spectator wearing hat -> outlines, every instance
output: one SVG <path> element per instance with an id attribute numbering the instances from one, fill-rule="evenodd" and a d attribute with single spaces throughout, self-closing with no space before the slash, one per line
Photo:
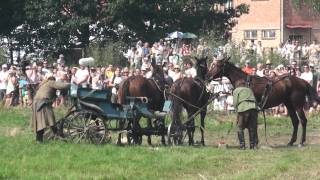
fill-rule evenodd
<path id="1" fill-rule="evenodd" d="M 174 68 L 174 73 L 171 78 L 173 79 L 173 82 L 177 81 L 177 80 L 182 78 L 183 77 L 183 73 L 182 75 L 180 67 L 179 65 L 175 65 Z"/>
<path id="2" fill-rule="evenodd" d="M 7 64 L 4 64 L 1 66 L 2 70 L 0 72 L 0 101 L 2 101 L 5 97 L 7 85 L 8 74 L 9 75 L 7 70 L 8 70 Z"/>
<path id="3" fill-rule="evenodd" d="M 249 75 L 253 74 L 252 73 L 252 66 L 250 64 L 250 60 L 246 60 L 245 65 L 245 66 L 243 69 L 242 67 L 242 71 L 248 74 Z"/>

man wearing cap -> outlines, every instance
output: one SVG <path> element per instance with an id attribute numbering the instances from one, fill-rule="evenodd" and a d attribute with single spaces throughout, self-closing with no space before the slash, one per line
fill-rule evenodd
<path id="1" fill-rule="evenodd" d="M 240 145 L 240 149 L 245 149 L 244 129 L 247 128 L 249 132 L 250 148 L 251 149 L 252 149 L 256 148 L 258 143 L 257 124 L 257 120 L 258 114 L 255 96 L 250 88 L 245 87 L 245 82 L 243 81 L 239 81 L 234 84 L 236 88 L 233 92 L 233 101 L 235 110 L 237 113 L 237 124 L 239 129 L 238 132 L 238 137 Z"/>
<path id="2" fill-rule="evenodd" d="M 4 100 L 5 95 L 6 93 L 7 83 L 8 75 L 9 75 L 7 70 L 8 68 L 7 69 L 7 64 L 4 64 L 0 67 L 2 67 L 2 70 L 0 72 L 0 101 Z"/>
<path id="3" fill-rule="evenodd" d="M 68 89 L 71 85 L 68 83 L 56 82 L 55 79 L 51 73 L 48 73 L 45 78 L 41 83 L 37 92 L 36 93 L 32 107 L 33 113 L 32 117 L 31 126 L 36 134 L 36 141 L 40 143 L 44 142 L 43 141 L 43 136 L 45 128 L 50 127 L 55 135 L 57 135 L 58 131 L 56 127 L 55 126 L 56 123 L 54 113 L 52 107 L 52 103 L 56 94 L 56 90 L 61 90 Z"/>

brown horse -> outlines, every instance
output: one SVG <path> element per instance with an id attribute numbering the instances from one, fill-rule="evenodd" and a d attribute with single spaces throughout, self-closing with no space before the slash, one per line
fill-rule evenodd
<path id="1" fill-rule="evenodd" d="M 127 79 L 123 82 L 120 85 L 118 93 L 118 103 L 121 104 L 126 104 L 126 98 L 127 96 L 136 97 L 147 97 L 148 99 L 148 108 L 151 110 L 157 111 L 161 111 L 163 107 L 165 101 L 164 94 L 165 84 L 165 80 L 163 71 L 162 66 L 156 65 L 152 62 L 152 78 L 148 79 L 142 76 L 132 76 Z M 150 118 L 147 122 L 148 128 L 152 128 L 152 123 Z M 148 144 L 151 145 L 151 137 L 152 136 L 148 135 Z M 161 140 L 162 144 L 165 144 L 165 139 L 163 134 Z"/>
<path id="2" fill-rule="evenodd" d="M 304 80 L 294 76 L 288 75 L 284 75 L 271 79 L 265 78 L 267 77 L 250 76 L 245 73 L 240 69 L 235 66 L 226 59 L 219 61 L 214 61 L 207 75 L 206 79 L 210 80 L 224 76 L 226 76 L 231 82 L 233 86 L 239 81 L 245 81 L 249 84 L 253 91 L 257 101 L 260 105 L 260 108 L 265 109 L 273 107 L 278 105 L 282 103 L 287 107 L 292 123 L 293 127 L 293 131 L 291 139 L 288 144 L 288 146 L 292 146 L 296 142 L 297 138 L 297 134 L 299 122 L 299 117 L 301 122 L 303 131 L 302 132 L 301 140 L 300 145 L 303 145 L 306 139 L 306 135 L 307 119 L 304 112 L 303 108 L 306 102 L 306 97 L 310 97 L 310 100 L 320 102 L 320 99 L 317 95 L 315 90 Z"/>
<path id="3" fill-rule="evenodd" d="M 189 145 L 194 145 L 194 134 L 195 128 L 194 117 L 196 112 L 201 108 L 204 110 L 200 111 L 201 125 L 200 129 L 201 131 L 201 142 L 204 146 L 204 121 L 207 110 L 207 106 L 202 107 L 207 104 L 209 98 L 209 94 L 206 90 L 206 87 L 203 81 L 208 70 L 207 65 L 207 61 L 206 63 L 207 58 L 202 59 L 197 60 L 196 66 L 197 72 L 197 77 L 193 79 L 194 78 L 186 78 L 180 79 L 175 82 L 174 83 L 171 88 L 171 93 L 172 107 L 172 120 L 173 124 L 175 124 L 177 128 L 181 127 L 181 122 L 180 117 L 183 106 L 186 109 L 188 116 L 189 121 L 186 124 L 187 128 L 187 132 L 189 140 Z M 177 143 L 181 143 L 181 139 L 177 139 Z"/>

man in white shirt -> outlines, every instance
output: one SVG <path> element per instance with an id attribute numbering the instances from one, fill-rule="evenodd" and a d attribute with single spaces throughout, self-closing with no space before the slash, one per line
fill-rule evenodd
<path id="1" fill-rule="evenodd" d="M 186 62 L 186 67 L 185 65 L 186 69 L 185 72 L 185 76 L 189 78 L 195 78 L 197 76 L 197 72 L 195 68 L 194 69 L 193 64 L 191 61 L 187 61 L 189 62 Z"/>
<path id="2" fill-rule="evenodd" d="M 6 93 L 7 83 L 8 76 L 8 72 L 7 69 L 8 69 L 6 64 L 3 64 L 2 66 L 2 70 L 0 72 L 0 101 L 2 101 L 3 100 Z"/>
<path id="3" fill-rule="evenodd" d="M 84 88 L 87 88 L 88 86 L 88 82 L 87 82 L 89 78 L 89 72 L 84 66 L 80 65 L 80 69 L 78 69 L 75 75 L 75 81 L 74 83 Z"/>
<path id="4" fill-rule="evenodd" d="M 304 71 L 301 75 L 300 78 L 305 80 L 306 81 L 311 85 L 313 84 L 313 74 L 310 70 L 309 66 L 307 65 L 304 66 Z"/>

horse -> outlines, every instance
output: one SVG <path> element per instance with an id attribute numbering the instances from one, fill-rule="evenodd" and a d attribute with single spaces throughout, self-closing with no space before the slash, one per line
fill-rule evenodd
<path id="1" fill-rule="evenodd" d="M 303 108 L 306 102 L 306 97 L 309 97 L 312 102 L 320 102 L 320 99 L 317 95 L 315 90 L 309 83 L 304 80 L 294 76 L 290 75 L 284 75 L 271 79 L 264 77 L 252 76 L 247 74 L 230 62 L 228 58 L 223 59 L 218 61 L 218 60 L 213 62 L 206 76 L 206 80 L 209 81 L 220 77 L 225 76 L 230 80 L 233 86 L 240 81 L 245 81 L 249 87 L 251 87 L 253 91 L 257 101 L 259 105 L 262 110 L 277 106 L 283 103 L 287 108 L 290 117 L 292 122 L 293 130 L 291 138 L 287 146 L 293 146 L 297 139 L 297 134 L 299 123 L 299 117 L 302 125 L 302 133 L 301 140 L 299 146 L 303 146 L 306 140 L 306 135 L 307 119 L 304 112 Z"/>
<path id="2" fill-rule="evenodd" d="M 128 78 L 121 83 L 119 87 L 118 96 L 118 104 L 126 104 L 126 96 L 137 97 L 148 97 L 148 109 L 156 111 L 161 111 L 163 107 L 165 100 L 164 94 L 165 84 L 165 79 L 163 70 L 162 66 L 158 65 L 151 63 L 152 69 L 152 76 L 148 79 L 140 75 L 136 76 L 132 76 Z M 152 128 L 152 122 L 150 118 L 148 118 L 147 123 L 148 128 Z M 151 145 L 151 135 L 148 135 L 148 144 Z M 164 135 L 162 135 L 161 142 L 165 145 L 165 140 Z"/>
<path id="3" fill-rule="evenodd" d="M 209 98 L 209 94 L 206 89 L 206 84 L 205 86 L 204 79 L 206 74 L 208 70 L 207 63 L 207 58 L 202 58 L 200 59 L 196 59 L 196 63 L 197 75 L 195 78 L 189 78 L 185 77 L 174 82 L 170 89 L 170 98 L 172 102 L 172 111 L 171 116 L 172 122 L 175 126 L 177 132 L 182 126 L 180 117 L 183 106 L 186 110 L 188 115 L 188 122 L 186 122 L 188 138 L 189 138 L 189 145 L 194 145 L 194 135 L 195 127 L 194 118 L 197 114 L 195 113 L 200 112 L 201 124 L 200 130 L 201 132 L 201 144 L 205 146 L 204 137 L 204 129 L 205 125 L 204 122 L 207 111 L 207 103 Z M 176 140 L 178 144 L 181 144 L 181 136 L 180 139 Z M 202 110 L 199 108 L 203 108 Z"/>

